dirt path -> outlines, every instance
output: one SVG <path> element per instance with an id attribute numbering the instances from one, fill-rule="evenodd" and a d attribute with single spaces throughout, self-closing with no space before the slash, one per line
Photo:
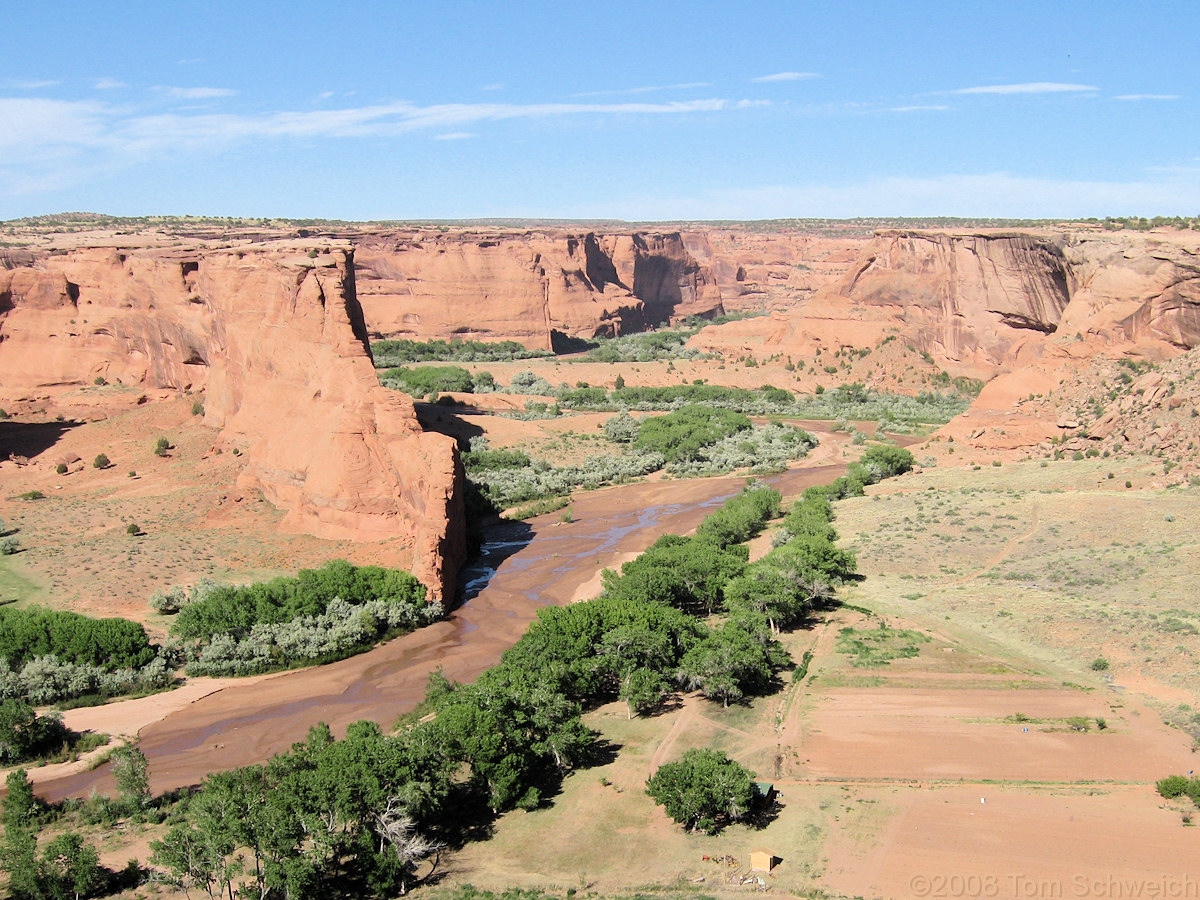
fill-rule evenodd
<path id="1" fill-rule="evenodd" d="M 688 730 L 700 717 L 698 711 L 700 704 L 704 702 L 701 696 L 695 692 L 684 696 L 682 707 L 678 712 L 670 730 L 660 743 L 650 758 L 647 771 L 647 777 L 652 776 L 664 762 L 669 759 L 679 737 Z"/>

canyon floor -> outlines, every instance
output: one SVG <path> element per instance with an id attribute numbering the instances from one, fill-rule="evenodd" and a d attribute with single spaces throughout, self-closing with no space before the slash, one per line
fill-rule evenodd
<path id="1" fill-rule="evenodd" d="M 616 753 L 610 763 L 572 773 L 547 809 L 504 815 L 489 838 L 442 859 L 441 884 L 501 889 L 514 885 L 605 894 L 658 890 L 711 894 L 750 888 L 727 881 L 748 874 L 748 851 L 765 847 L 780 859 L 765 887 L 788 896 L 1050 896 L 1120 884 L 1187 884 L 1200 833 L 1184 825 L 1185 808 L 1159 799 L 1153 781 L 1195 767 L 1192 707 L 1200 690 L 1193 591 L 1197 570 L 1195 487 L 1151 488 L 1160 461 L 1136 457 L 937 466 L 872 487 L 866 497 L 839 502 L 837 526 L 865 578 L 841 595 L 847 606 L 784 638 L 795 661 L 812 652 L 806 675 L 784 672 L 781 692 L 730 709 L 682 694 L 659 715 L 631 720 L 617 703 L 587 715 Z M 740 478 L 625 485 L 576 495 L 569 522 L 556 512 L 517 526 L 516 552 L 499 560 L 489 584 L 450 620 L 334 666 L 234 683 L 200 680 L 171 694 L 66 713 L 72 727 L 139 737 L 150 757 L 156 789 L 191 783 L 206 767 L 235 765 L 285 747 L 318 717 L 343 725 L 366 714 L 385 722 L 416 700 L 433 665 L 464 678 L 494 661 L 541 604 L 570 602 L 596 593 L 599 570 L 633 556 L 663 530 L 686 531 Z M 113 517 L 109 502 L 137 503 L 155 483 L 152 434 L 190 415 L 183 401 L 72 430 L 71 437 L 126 436 L 131 459 L 113 462 L 148 472 L 136 491 L 104 483 L 105 471 L 89 471 L 44 502 L 5 499 L 6 515 L 33 549 L 6 560 L 8 578 L 52 584 L 56 546 L 126 538 L 119 513 L 106 531 L 97 520 L 72 542 L 81 509 Z M 652 769 L 694 745 L 721 748 L 779 788 L 782 802 L 760 829 L 736 824 L 714 838 L 682 833 L 643 792 Z M 269 535 L 274 512 L 244 498 L 235 522 L 180 515 L 176 536 L 210 546 L 211 575 L 272 570 L 252 554 L 279 546 Z M 864 669 L 837 646 L 840 629 L 884 626 L 925 636 L 915 657 Z M 824 431 L 818 451 L 779 482 L 787 497 L 831 476 L 857 450 L 846 434 Z M 573 454 L 559 419 L 540 424 L 499 419 L 490 438 L 527 447 L 539 440 Z M 103 836 L 102 858 L 115 867 L 134 854 L 144 859 L 157 829 L 146 826 Z M 36 775 L 54 795 L 88 790 L 97 775 L 56 770 Z M 115 586 L 124 572 L 139 572 L 147 587 L 180 573 L 168 569 L 151 579 L 139 562 L 118 552 L 103 571 Z M 144 592 L 122 591 L 110 611 L 135 612 Z M 204 491 L 203 483 L 183 489 L 164 476 L 158 488 L 171 498 Z M 162 546 L 151 558 L 177 561 L 191 544 Z M 313 561 L 347 548 L 311 538 Z M 236 528 L 238 556 L 218 553 L 229 528 Z M 214 737 L 215 723 L 237 721 L 236 730 Z M 173 454 L 203 450 L 184 437 Z M 1108 673 L 1090 669 L 1100 655 L 1110 662 Z M 104 556 L 104 545 L 69 551 Z M 554 834 L 555 854 L 545 853 L 546 834 Z"/>

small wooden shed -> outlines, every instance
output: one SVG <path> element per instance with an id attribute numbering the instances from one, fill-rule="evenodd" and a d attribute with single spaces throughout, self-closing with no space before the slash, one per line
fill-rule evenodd
<path id="1" fill-rule="evenodd" d="M 757 849 L 750 852 L 750 866 L 752 870 L 762 871 L 767 873 L 771 873 L 776 863 L 776 858 L 771 850 Z"/>

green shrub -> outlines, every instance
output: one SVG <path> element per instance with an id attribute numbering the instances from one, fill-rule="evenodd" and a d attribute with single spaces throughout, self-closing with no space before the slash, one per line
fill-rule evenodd
<path id="1" fill-rule="evenodd" d="M 106 454 L 100 453 L 95 458 L 93 462 L 93 466 L 98 469 L 106 469 L 112 464 Z"/>
<path id="2" fill-rule="evenodd" d="M 63 475 L 68 473 L 68 467 L 66 463 L 58 463 L 55 468 L 56 474 Z"/>
<path id="3" fill-rule="evenodd" d="M 190 603 L 181 610 L 172 628 L 172 633 L 182 638 L 207 640 L 218 634 L 228 633 L 238 637 L 248 634 L 255 623 L 276 624 L 321 613 L 336 596 L 355 606 L 374 599 L 399 604 L 425 603 L 425 589 L 415 577 L 403 571 L 370 566 L 357 567 L 343 560 L 333 560 L 320 569 L 302 569 L 296 577 L 284 577 L 240 587 L 220 586 L 212 588 L 204 598 Z"/>
<path id="4" fill-rule="evenodd" d="M 12 555 L 17 553 L 20 548 L 20 541 L 12 536 L 0 538 L 0 555 Z"/>
<path id="5" fill-rule="evenodd" d="M 1091 670 L 1098 672 L 1108 671 L 1110 665 L 1107 659 L 1101 656 L 1094 659 L 1090 665 Z"/>
<path id="6" fill-rule="evenodd" d="M 206 410 L 202 401 L 197 400 L 192 404 L 191 412 L 193 416 L 202 416 Z"/>
<path id="7" fill-rule="evenodd" d="M 751 428 L 750 420 L 744 415 L 727 410 L 700 405 L 689 405 L 666 415 L 647 419 L 640 423 L 638 435 L 632 445 L 639 449 L 659 453 L 668 461 L 694 459 L 701 449 L 731 434 Z"/>
<path id="8" fill-rule="evenodd" d="M 400 367 L 387 369 L 380 374 L 380 382 L 386 386 L 401 390 L 415 397 L 422 397 L 445 392 L 472 393 L 475 389 L 475 379 L 469 371 L 457 366 L 424 366 L 422 367 Z"/>
<path id="9" fill-rule="evenodd" d="M 449 341 L 435 340 L 424 342 L 408 340 L 383 340 L 372 343 L 371 348 L 376 368 L 386 368 L 406 363 L 433 361 L 484 362 L 547 357 L 554 355 L 549 351 L 527 348 L 515 341 L 502 341 L 490 342 L 471 340 L 453 339 Z"/>
<path id="10" fill-rule="evenodd" d="M 167 456 L 168 452 L 172 447 L 169 441 L 165 436 L 162 436 L 157 439 L 154 450 L 154 454 L 159 457 L 163 457 Z"/>
<path id="11" fill-rule="evenodd" d="M 126 533 L 132 536 L 136 536 L 142 534 L 140 526 L 135 523 L 130 523 L 126 529 Z"/>
<path id="12" fill-rule="evenodd" d="M 1156 788 L 1159 794 L 1166 799 L 1175 799 L 1186 794 L 1189 787 L 1189 780 L 1186 776 L 1180 775 L 1171 775 L 1156 782 Z"/>
<path id="13" fill-rule="evenodd" d="M 156 656 L 143 626 L 122 618 L 93 618 L 69 612 L 48 610 L 35 607 L 21 609 L 0 606 L 0 653 L 14 669 L 38 657 L 53 656 L 64 662 L 101 666 L 107 671 L 125 668 L 141 668 Z"/>
<path id="14" fill-rule="evenodd" d="M 18 495 L 20 499 L 30 501 L 45 499 L 45 494 L 39 490 L 33 490 L 25 492 Z"/>

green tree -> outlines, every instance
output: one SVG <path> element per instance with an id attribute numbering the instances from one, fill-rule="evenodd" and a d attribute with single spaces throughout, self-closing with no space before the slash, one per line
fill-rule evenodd
<path id="1" fill-rule="evenodd" d="M 140 749 L 129 744 L 114 751 L 110 757 L 115 781 L 121 801 L 130 812 L 137 817 L 151 802 L 148 761 Z"/>
<path id="2" fill-rule="evenodd" d="M 754 797 L 754 774 L 720 752 L 707 749 L 693 749 L 686 752 L 680 761 L 662 765 L 647 782 L 647 792 L 675 821 L 691 831 L 717 832 L 723 822 L 740 820 L 749 813 Z"/>
<path id="3" fill-rule="evenodd" d="M 773 642 L 765 645 L 750 632 L 734 623 L 729 623 L 716 630 L 686 653 L 679 664 L 678 679 L 689 690 L 700 689 L 709 699 L 720 700 L 725 707 L 751 692 L 762 688 L 769 684 L 776 667 L 786 662 L 786 653 Z"/>
<path id="4" fill-rule="evenodd" d="M 32 706 L 19 698 L 0 702 L 0 765 L 24 761 L 57 749 L 71 738 L 71 732 L 63 725 L 61 713 L 51 712 L 39 717 Z"/>
<path id="5" fill-rule="evenodd" d="M 78 900 L 95 892 L 103 884 L 103 875 L 98 862 L 98 853 L 94 847 L 84 842 L 81 836 L 74 832 L 67 832 L 57 837 L 47 845 L 40 860 L 38 878 L 43 896 L 51 900 Z"/>
<path id="6" fill-rule="evenodd" d="M 93 466 L 98 469 L 104 469 L 109 467 L 112 464 L 106 454 L 100 453 L 95 458 L 93 462 Z"/>
<path id="7" fill-rule="evenodd" d="M 18 769 L 7 776 L 6 785 L 7 791 L 0 814 L 5 828 L 3 849 L 0 853 L 0 862 L 9 876 L 9 892 L 13 900 L 39 900 L 42 896 L 37 863 L 37 846 L 34 826 L 38 807 L 25 769 Z"/>

